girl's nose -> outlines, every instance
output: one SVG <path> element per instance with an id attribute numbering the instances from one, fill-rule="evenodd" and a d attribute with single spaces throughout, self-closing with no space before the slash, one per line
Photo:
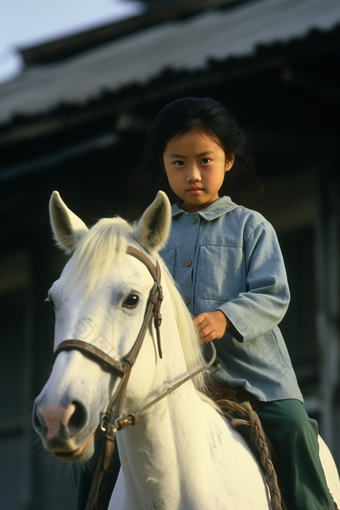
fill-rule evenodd
<path id="1" fill-rule="evenodd" d="M 187 181 L 190 182 L 197 182 L 201 180 L 201 176 L 199 170 L 195 164 L 188 168 L 187 175 Z"/>

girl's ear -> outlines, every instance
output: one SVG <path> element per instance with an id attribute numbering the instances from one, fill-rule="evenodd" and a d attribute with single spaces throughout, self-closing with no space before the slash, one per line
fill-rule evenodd
<path id="1" fill-rule="evenodd" d="M 165 192 L 159 191 L 156 198 L 152 204 L 147 208 L 137 226 L 134 235 L 137 242 L 150 254 L 161 249 L 164 245 L 167 239 L 169 233 L 171 220 L 171 208 L 169 200 Z"/>
<path id="2" fill-rule="evenodd" d="M 235 155 L 236 154 L 232 153 L 226 157 L 225 170 L 225 172 L 229 171 L 233 167 L 235 159 Z"/>
<path id="3" fill-rule="evenodd" d="M 49 205 L 50 213 L 50 219 L 54 238 L 59 247 L 68 253 L 71 253 L 77 243 L 88 231 L 88 229 L 84 223 L 71 211 L 70 211 L 62 200 L 58 192 L 54 191 L 51 196 Z"/>

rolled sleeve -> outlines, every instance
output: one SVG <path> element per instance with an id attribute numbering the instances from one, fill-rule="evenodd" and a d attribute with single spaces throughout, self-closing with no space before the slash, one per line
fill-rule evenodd
<path id="1" fill-rule="evenodd" d="M 244 253 L 246 264 L 246 291 L 238 294 L 238 296 L 218 306 L 218 310 L 222 311 L 231 322 L 233 326 L 229 331 L 239 342 L 248 341 L 256 338 L 277 326 L 286 313 L 290 300 L 290 296 L 286 273 L 282 256 L 276 234 L 272 226 L 267 222 L 263 222 L 253 230 L 245 241 L 244 248 Z"/>

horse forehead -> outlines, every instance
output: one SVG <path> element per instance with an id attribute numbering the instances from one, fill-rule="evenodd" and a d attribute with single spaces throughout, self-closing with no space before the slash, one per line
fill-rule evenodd
<path id="1" fill-rule="evenodd" d="M 107 276 L 102 283 L 103 285 L 107 284 L 107 279 L 114 281 L 116 285 L 122 286 L 125 284 L 138 283 L 142 284 L 143 283 L 147 286 L 153 282 L 153 278 L 151 276 L 149 271 L 144 263 L 131 256 L 130 257 L 127 253 L 124 258 L 118 261 L 113 261 L 112 265 L 109 270 Z M 62 273 L 57 281 L 55 281 L 51 288 L 51 291 L 61 291 L 64 283 L 69 284 L 70 279 L 75 268 L 75 263 L 71 258 L 66 264 Z M 86 285 L 86 274 L 85 277 L 81 278 L 74 282 L 73 288 L 77 287 L 81 289 Z"/>
<path id="2" fill-rule="evenodd" d="M 113 268 L 113 276 L 116 275 L 120 278 L 122 282 L 126 280 L 131 281 L 138 282 L 136 281 L 144 282 L 148 285 L 152 283 L 153 279 L 148 269 L 144 263 L 138 260 L 134 257 L 127 255 L 126 256 L 120 268 Z"/>

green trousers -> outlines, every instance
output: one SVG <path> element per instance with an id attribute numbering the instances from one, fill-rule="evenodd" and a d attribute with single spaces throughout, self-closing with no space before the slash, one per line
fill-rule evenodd
<path id="1" fill-rule="evenodd" d="M 309 418 L 303 405 L 297 400 L 286 400 L 262 403 L 258 413 L 266 433 L 274 446 L 278 459 L 278 469 L 285 491 L 284 495 L 288 510 L 335 510 L 332 501 L 328 488 L 323 470 L 319 457 L 318 436 L 318 429 L 317 422 Z M 101 448 L 101 436 L 96 436 L 96 453 L 86 465 L 73 464 L 77 490 L 77 510 L 84 510 L 94 473 L 97 458 Z M 107 488 L 107 504 L 118 475 L 120 464 L 117 449 L 113 461 L 113 468 L 112 485 Z"/>
<path id="2" fill-rule="evenodd" d="M 279 401 L 261 403 L 258 413 L 265 431 L 273 445 L 278 457 L 278 469 L 285 491 L 284 495 L 288 510 L 334 510 L 334 506 L 328 489 L 323 469 L 319 458 L 318 435 L 318 426 L 315 420 L 310 419 L 303 405 L 297 400 L 290 399 Z"/>

